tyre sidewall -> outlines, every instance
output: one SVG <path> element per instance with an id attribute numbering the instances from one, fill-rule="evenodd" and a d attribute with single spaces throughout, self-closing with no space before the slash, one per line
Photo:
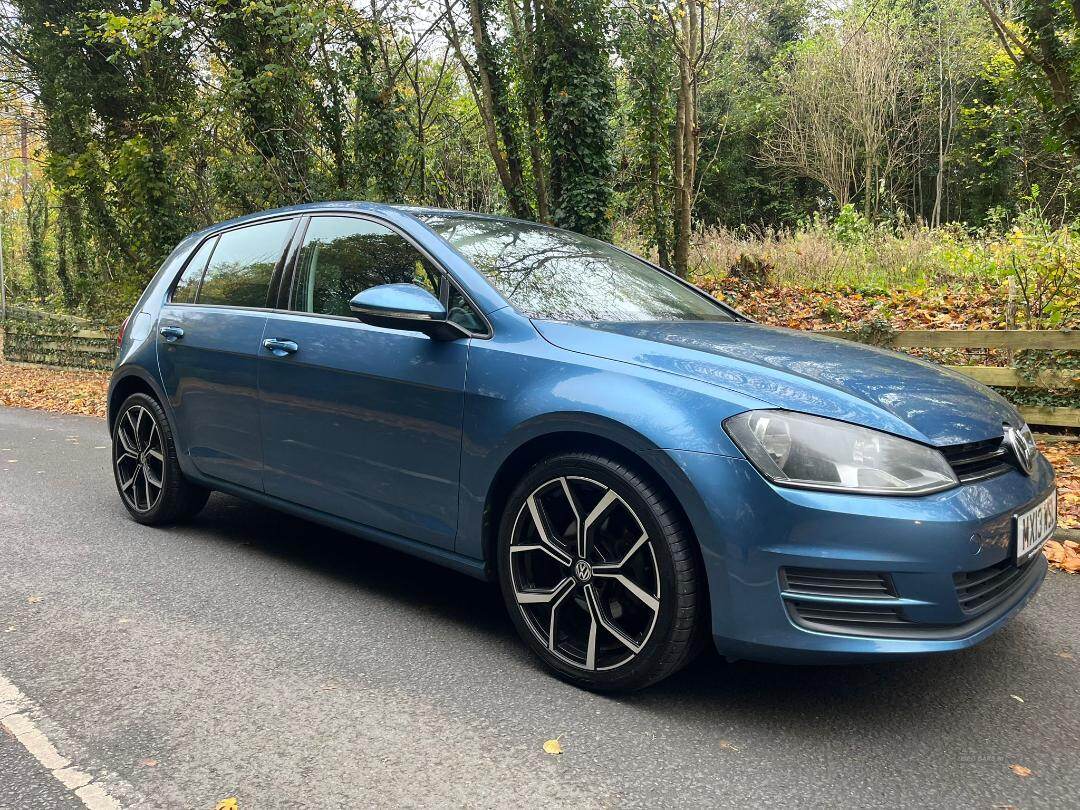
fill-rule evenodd
<path id="1" fill-rule="evenodd" d="M 622 464 L 586 454 L 568 454 L 547 459 L 536 466 L 522 479 L 509 498 L 500 521 L 497 558 L 499 581 L 507 609 L 519 634 L 542 661 L 561 677 L 577 685 L 600 691 L 633 690 L 652 682 L 674 631 L 678 607 L 679 591 L 675 568 L 666 533 L 654 509 L 634 483 L 635 474 Z M 588 671 L 569 664 L 553 654 L 536 637 L 521 613 L 516 601 L 510 571 L 510 541 L 515 522 L 528 495 L 544 483 L 560 476 L 578 476 L 589 478 L 609 487 L 627 503 L 641 521 L 653 542 L 660 582 L 661 606 L 654 628 L 644 649 L 630 662 L 614 670 Z"/>
<path id="2" fill-rule="evenodd" d="M 111 444 L 113 474 L 121 501 L 131 516 L 140 523 L 153 524 L 167 521 L 174 507 L 174 502 L 178 495 L 180 473 L 171 431 L 166 415 L 158 402 L 146 394 L 136 393 L 129 396 L 122 405 L 114 423 Z M 162 437 L 163 453 L 166 461 L 162 464 L 162 488 L 161 495 L 152 509 L 142 512 L 132 508 L 121 490 L 121 483 L 116 462 L 117 446 L 117 434 L 121 421 L 129 410 L 136 406 L 143 407 L 154 419 L 158 430 Z"/>

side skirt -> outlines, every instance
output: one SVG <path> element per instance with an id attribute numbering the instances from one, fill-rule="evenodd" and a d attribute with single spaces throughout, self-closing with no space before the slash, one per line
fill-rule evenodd
<path id="1" fill-rule="evenodd" d="M 194 482 L 215 490 L 313 522 L 411 555 L 446 567 L 484 581 L 491 581 L 492 577 L 484 562 L 407 538 L 343 519 L 329 514 L 200 474 L 192 475 L 185 470 L 185 475 Z"/>

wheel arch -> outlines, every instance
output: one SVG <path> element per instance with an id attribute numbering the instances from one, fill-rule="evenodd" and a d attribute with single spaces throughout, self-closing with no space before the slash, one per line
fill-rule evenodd
<path id="1" fill-rule="evenodd" d="M 133 368 L 124 373 L 114 376 L 109 388 L 107 402 L 107 426 L 111 434 L 119 408 L 128 397 L 136 393 L 143 393 L 155 399 L 165 412 L 167 417 L 171 419 L 167 401 L 158 387 L 146 374 Z"/>
<path id="2" fill-rule="evenodd" d="M 561 429 L 534 436 L 518 445 L 501 462 L 487 489 L 482 515 L 481 532 L 482 553 L 489 576 L 496 579 L 496 547 L 502 514 L 511 493 L 529 468 L 544 458 L 563 452 L 593 452 L 623 463 L 645 476 L 666 495 L 677 509 L 692 537 L 700 559 L 701 550 L 692 519 L 693 507 L 680 492 L 686 493 L 690 483 L 676 466 L 662 463 L 668 457 L 660 450 L 633 449 L 630 442 L 579 429 Z"/>

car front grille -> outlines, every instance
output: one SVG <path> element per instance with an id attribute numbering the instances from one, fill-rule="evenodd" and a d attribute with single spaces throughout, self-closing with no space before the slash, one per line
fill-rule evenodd
<path id="1" fill-rule="evenodd" d="M 966 483 L 984 480 L 1010 471 L 1015 468 L 1014 460 L 1009 448 L 1004 442 L 1003 436 L 987 440 L 939 448 L 961 482 Z"/>
<path id="2" fill-rule="evenodd" d="M 896 594 L 887 576 L 881 573 L 848 571 L 790 567 L 781 569 L 781 587 L 787 593 L 820 596 L 868 598 L 894 598 Z"/>
<path id="3" fill-rule="evenodd" d="M 954 574 L 954 582 L 960 607 L 966 614 L 977 613 L 990 608 L 1009 597 L 1039 555 L 1035 555 L 1018 567 L 1010 558 L 991 566 L 975 571 Z"/>

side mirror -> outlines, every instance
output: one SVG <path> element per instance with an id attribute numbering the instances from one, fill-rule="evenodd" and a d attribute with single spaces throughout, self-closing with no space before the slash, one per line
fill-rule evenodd
<path id="1" fill-rule="evenodd" d="M 356 295 L 350 302 L 350 309 L 360 321 L 375 326 L 390 329 L 421 332 L 436 340 L 452 340 L 467 336 L 467 331 L 447 320 L 448 315 L 446 309 L 438 299 L 427 290 L 415 284 L 400 283 L 371 287 Z"/>

